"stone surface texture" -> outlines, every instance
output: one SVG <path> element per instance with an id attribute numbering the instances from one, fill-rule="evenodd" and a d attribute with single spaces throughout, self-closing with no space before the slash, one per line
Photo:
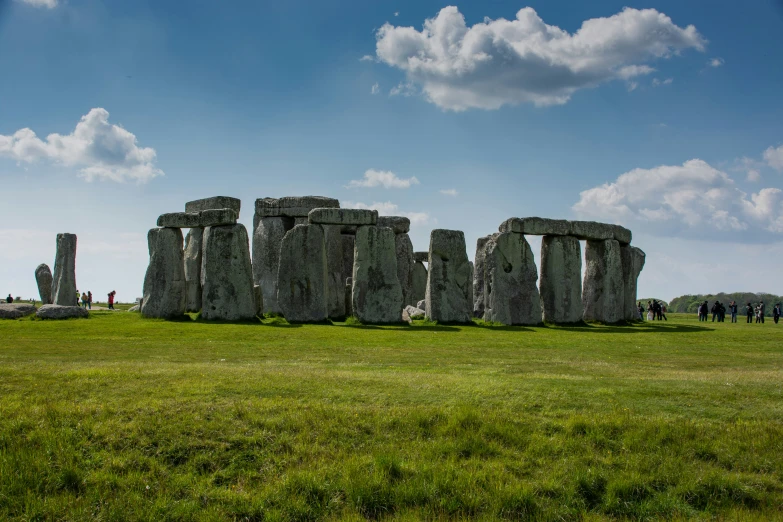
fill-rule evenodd
<path id="1" fill-rule="evenodd" d="M 472 314 L 470 268 L 467 255 L 464 235 L 463 231 L 436 229 L 431 232 L 429 256 L 428 277 L 425 300 L 426 317 L 431 320 L 446 323 L 470 323 Z"/>
<path id="2" fill-rule="evenodd" d="M 225 208 L 221 209 L 208 209 L 199 213 L 199 226 L 203 227 L 232 225 L 236 224 L 238 217 L 238 213 L 234 210 L 230 208 Z"/>
<path id="3" fill-rule="evenodd" d="M 75 234 L 64 233 L 57 234 L 56 245 L 56 255 L 52 287 L 52 303 L 62 306 L 72 306 L 76 305 L 78 299 L 75 272 L 75 266 L 77 243 L 77 237 Z"/>
<path id="4" fill-rule="evenodd" d="M 411 305 L 407 305 L 405 309 L 411 319 L 419 319 L 424 318 L 426 314 L 425 310 Z"/>
<path id="5" fill-rule="evenodd" d="M 201 317 L 206 320 L 220 320 L 233 321 L 251 319 L 255 317 L 257 312 L 250 255 L 248 234 L 244 225 L 237 225 L 205 227 L 203 237 L 202 266 L 202 308 Z"/>
<path id="6" fill-rule="evenodd" d="M 36 308 L 34 305 L 27 303 L 0 303 L 0 319 L 17 319 L 36 313 Z"/>
<path id="7" fill-rule="evenodd" d="M 218 196 L 187 202 L 185 206 L 186 213 L 199 212 L 207 210 L 228 208 L 234 210 L 238 217 L 240 213 L 241 207 L 241 200 L 236 198 L 223 196 Z"/>
<path id="8" fill-rule="evenodd" d="M 478 238 L 474 258 L 475 262 L 472 280 L 472 311 L 473 317 L 480 318 L 484 318 L 485 302 L 485 270 L 486 250 L 487 242 L 499 234 L 493 234 L 487 236 Z"/>
<path id="9" fill-rule="evenodd" d="M 160 215 L 157 220 L 157 227 L 185 228 L 200 227 L 200 212 L 192 212 L 188 213 L 184 212 L 179 212 L 175 213 L 168 213 Z"/>
<path id="10" fill-rule="evenodd" d="M 256 200 L 255 205 L 255 214 L 259 217 L 284 217 L 307 218 L 310 211 L 317 208 L 339 208 L 339 201 L 336 199 L 318 196 L 304 196 L 300 197 L 262 198 Z"/>
<path id="11" fill-rule="evenodd" d="M 424 300 L 426 295 L 427 278 L 428 276 L 427 269 L 422 262 L 416 261 L 413 265 L 412 269 L 411 284 L 411 295 L 409 301 L 417 303 Z M 422 307 L 417 304 L 417 307 L 421 308 Z"/>
<path id="12" fill-rule="evenodd" d="M 410 230 L 410 219 L 402 216 L 379 216 L 377 220 L 377 226 L 392 228 L 395 234 L 407 234 Z"/>
<path id="13" fill-rule="evenodd" d="M 344 318 L 346 316 L 345 307 L 345 293 L 344 289 L 345 281 L 343 277 L 343 243 L 340 225 L 322 225 L 324 232 L 324 238 L 326 251 L 327 267 L 328 303 L 329 318 L 334 319 Z"/>
<path id="14" fill-rule="evenodd" d="M 308 215 L 308 223 L 313 224 L 338 225 L 358 226 L 365 225 L 376 225 L 378 218 L 378 213 L 376 210 L 356 209 L 326 208 L 317 208 L 310 211 Z"/>
<path id="15" fill-rule="evenodd" d="M 373 226 L 363 226 L 358 228 L 356 238 L 353 276 L 352 303 L 353 315 L 365 323 L 393 323 L 400 322 L 403 305 L 402 289 L 398 279 L 395 246 L 395 235 L 391 229 Z"/>
<path id="16" fill-rule="evenodd" d="M 413 268 L 414 264 L 413 255 L 413 246 L 408 233 L 397 233 L 395 236 L 395 248 L 397 267 L 397 274 L 400 284 L 403 296 L 403 305 L 410 305 L 414 304 L 419 300 L 414 296 L 413 287 Z M 387 229 L 392 227 L 383 227 Z"/>
<path id="17" fill-rule="evenodd" d="M 259 316 L 263 314 L 263 293 L 259 285 L 254 285 L 253 290 L 255 302 L 255 307 L 256 315 Z"/>
<path id="18" fill-rule="evenodd" d="M 254 283 L 262 288 L 264 313 L 281 313 L 277 297 L 278 291 L 277 284 L 281 245 L 286 232 L 294 227 L 293 219 L 281 217 L 262 217 L 257 220 L 253 236 L 253 254 L 252 258 Z"/>
<path id="19" fill-rule="evenodd" d="M 627 321 L 634 321 L 639 320 L 637 305 L 637 286 L 638 278 L 644 266 L 646 255 L 642 250 L 636 247 L 628 246 L 620 246 L 623 275 L 623 297 L 624 301 L 623 310 L 624 314 L 623 319 Z"/>
<path id="20" fill-rule="evenodd" d="M 322 225 L 297 225 L 285 234 L 281 245 L 278 278 L 278 304 L 284 317 L 290 322 L 318 322 L 326 320 L 329 316 L 328 295 L 328 273 L 324 231 Z"/>
<path id="21" fill-rule="evenodd" d="M 53 278 L 52 273 L 48 265 L 44 264 L 40 264 L 35 271 L 35 277 L 42 304 L 52 304 L 52 290 Z"/>
<path id="22" fill-rule="evenodd" d="M 89 312 L 85 309 L 78 306 L 64 306 L 53 304 L 41 306 L 36 313 L 36 316 L 41 319 L 53 319 L 57 320 L 62 319 L 81 318 L 85 318 L 89 316 Z"/>
<path id="23" fill-rule="evenodd" d="M 184 266 L 183 236 L 180 228 L 156 228 L 150 230 L 148 234 L 148 246 L 150 258 L 144 281 L 141 314 L 149 318 L 174 318 L 182 316 L 185 311 L 187 295 Z"/>
<path id="24" fill-rule="evenodd" d="M 345 284 L 347 279 L 352 277 L 353 271 L 354 250 L 355 240 L 354 235 L 350 235 L 342 234 L 341 238 L 342 242 L 342 283 Z M 346 301 L 346 306 L 349 304 Z"/>
<path id="25" fill-rule="evenodd" d="M 203 242 L 203 234 L 204 228 L 191 228 L 185 238 L 184 257 L 184 271 L 187 295 L 186 302 L 186 312 L 199 312 L 202 307 L 202 280 L 201 273 Z"/>
<path id="26" fill-rule="evenodd" d="M 425 251 L 416 251 L 418 252 L 414 252 L 414 260 L 417 262 L 428 263 L 429 261 L 429 252 Z"/>
<path id="27" fill-rule="evenodd" d="M 538 273 L 533 253 L 523 234 L 515 233 L 501 233 L 489 239 L 486 245 L 485 272 L 485 302 L 484 319 L 506 325 L 536 325 L 542 322 L 541 304 L 537 285 Z"/>
<path id="28" fill-rule="evenodd" d="M 535 217 L 511 218 L 503 222 L 499 228 L 499 232 L 511 232 L 532 235 L 545 235 L 572 236 L 582 240 L 602 240 L 613 239 L 623 244 L 629 244 L 632 239 L 631 231 L 621 226 L 587 221 L 578 221 L 558 220 Z"/>
<path id="29" fill-rule="evenodd" d="M 540 291 L 544 322 L 563 324 L 582 322 L 583 315 L 581 282 L 581 247 L 578 239 L 571 236 L 543 236 L 541 250 L 541 270 Z"/>
<path id="30" fill-rule="evenodd" d="M 623 273 L 622 260 L 619 243 L 615 240 L 605 240 L 603 241 L 587 241 L 585 252 L 585 274 L 582 288 L 583 316 L 585 321 L 597 321 L 605 323 L 616 323 L 624 319 Z"/>

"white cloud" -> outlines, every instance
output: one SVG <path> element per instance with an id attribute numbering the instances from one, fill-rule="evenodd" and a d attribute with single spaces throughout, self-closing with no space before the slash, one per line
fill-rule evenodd
<path id="1" fill-rule="evenodd" d="M 399 12 L 395 12 L 394 15 L 396 17 L 398 17 L 400 13 Z"/>
<path id="2" fill-rule="evenodd" d="M 632 81 L 627 83 L 627 88 L 628 92 L 631 92 L 635 90 L 638 86 L 638 82 Z"/>
<path id="3" fill-rule="evenodd" d="M 163 175 L 162 171 L 155 167 L 156 153 L 153 148 L 141 148 L 137 146 L 135 135 L 119 126 L 108 122 L 109 113 L 103 108 L 93 108 L 87 115 L 83 116 L 73 132 L 67 135 L 51 134 L 43 141 L 29 128 L 20 129 L 11 135 L 0 135 L 0 157 L 7 157 L 19 162 L 32 163 L 39 161 L 48 161 L 68 167 L 79 167 L 80 176 L 89 181 L 96 179 L 108 179 L 119 182 L 130 180 L 145 182 L 157 176 Z"/>
<path id="4" fill-rule="evenodd" d="M 58 0 L 17 0 L 34 7 L 45 7 L 51 9 L 55 8 L 58 4 Z"/>
<path id="5" fill-rule="evenodd" d="M 380 92 L 380 88 L 379 83 L 376 82 L 372 87 L 371 90 L 371 94 L 374 95 L 378 94 Z"/>
<path id="6" fill-rule="evenodd" d="M 692 159 L 679 166 L 661 166 L 650 169 L 635 169 L 622 175 L 615 181 L 581 192 L 580 199 L 572 208 L 577 215 L 584 218 L 608 220 L 628 225 L 641 224 L 646 232 L 669 236 L 705 237 L 714 236 L 727 240 L 750 241 L 768 241 L 779 240 L 783 231 L 783 191 L 776 188 L 765 188 L 749 196 L 736 187 L 733 180 L 725 173 L 698 159 Z"/>
<path id="7" fill-rule="evenodd" d="M 709 66 L 714 68 L 721 67 L 726 62 L 721 58 L 712 58 L 708 63 Z"/>
<path id="8" fill-rule="evenodd" d="M 374 57 L 371 55 L 365 55 L 361 57 L 359 61 L 362 62 L 371 62 L 375 61 L 375 57 Z"/>
<path id="9" fill-rule="evenodd" d="M 776 148 L 772 147 L 767 148 L 763 153 L 763 157 L 767 164 L 772 168 L 780 172 L 783 172 L 783 145 L 781 145 Z"/>
<path id="10" fill-rule="evenodd" d="M 363 180 L 351 180 L 345 188 L 370 188 L 382 186 L 387 189 L 392 188 L 408 188 L 412 185 L 420 184 L 417 178 L 413 177 L 406 179 L 399 178 L 397 175 L 390 171 L 381 171 L 373 169 L 368 169 L 364 174 Z"/>
<path id="11" fill-rule="evenodd" d="M 652 85 L 655 87 L 663 85 L 669 85 L 673 83 L 673 78 L 669 78 L 662 80 L 657 79 L 659 78 L 654 78 L 652 81 Z"/>
<path id="12" fill-rule="evenodd" d="M 411 226 L 423 226 L 437 222 L 427 212 L 408 212 L 400 211 L 398 205 L 391 202 L 374 202 L 369 205 L 361 202 L 344 201 L 341 205 L 344 208 L 368 209 L 377 210 L 380 215 L 391 215 L 408 217 L 411 222 Z"/>
<path id="13" fill-rule="evenodd" d="M 403 95 L 401 96 L 407 97 L 418 94 L 418 92 L 414 83 L 409 81 L 407 82 L 401 82 L 396 86 L 391 89 L 389 95 L 394 96 Z"/>
<path id="14" fill-rule="evenodd" d="M 376 33 L 376 54 L 379 60 L 406 73 L 408 80 L 421 87 L 428 100 L 443 109 L 459 111 L 471 108 L 497 109 L 506 104 L 532 103 L 538 106 L 565 104 L 576 91 L 616 79 L 628 80 L 650 73 L 655 70 L 642 62 L 668 57 L 686 49 L 704 50 L 706 41 L 692 25 L 682 28 L 674 24 L 668 16 L 653 9 L 638 10 L 627 8 L 612 17 L 586 20 L 574 35 L 545 23 L 531 7 L 521 9 L 514 20 L 488 19 L 469 28 L 457 7 L 449 6 L 442 9 L 435 18 L 427 19 L 421 32 L 412 27 L 399 27 L 386 23 Z"/>
<path id="15" fill-rule="evenodd" d="M 458 192 L 456 189 L 452 188 L 450 189 L 441 189 L 439 192 L 444 195 L 455 197 L 458 196 Z"/>

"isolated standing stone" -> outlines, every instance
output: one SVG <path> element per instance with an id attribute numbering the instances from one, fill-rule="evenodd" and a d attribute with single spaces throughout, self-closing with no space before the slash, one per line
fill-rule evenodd
<path id="1" fill-rule="evenodd" d="M 202 268 L 202 307 L 201 318 L 208 320 L 223 320 L 234 321 L 254 318 L 256 314 L 256 304 L 250 255 L 248 235 L 243 224 L 237 225 L 205 227 L 203 237 Z"/>
<path id="2" fill-rule="evenodd" d="M 639 319 L 636 298 L 637 300 L 637 284 L 639 275 L 644 267 L 646 255 L 641 249 L 629 246 L 620 246 L 621 254 L 624 285 L 623 291 L 624 303 L 624 319 L 627 321 L 635 321 Z"/>
<path id="3" fill-rule="evenodd" d="M 484 318 L 485 300 L 485 270 L 486 248 L 488 241 L 497 236 L 499 234 L 493 234 L 487 236 L 478 238 L 474 260 L 475 262 L 472 280 L 472 303 L 473 317 L 480 318 Z"/>
<path id="4" fill-rule="evenodd" d="M 345 299 L 343 271 L 343 244 L 341 232 L 341 227 L 338 225 L 322 225 L 324 232 L 324 237 L 327 261 L 328 303 L 329 317 L 333 319 L 339 319 L 345 317 Z"/>
<path id="5" fill-rule="evenodd" d="M 75 277 L 75 263 L 77 243 L 77 238 L 76 234 L 62 233 L 57 235 L 56 248 L 56 255 L 52 288 L 52 299 L 53 303 L 61 306 L 73 306 L 77 305 L 78 298 Z"/>
<path id="6" fill-rule="evenodd" d="M 355 235 L 349 235 L 342 233 L 342 249 L 343 253 L 342 268 L 342 282 L 345 284 L 346 279 L 351 278 L 353 273 L 354 248 L 355 244 Z M 346 302 L 346 306 L 348 306 L 349 302 Z"/>
<path id="7" fill-rule="evenodd" d="M 35 277 L 40 297 L 43 305 L 52 304 L 52 287 L 53 279 L 51 271 L 48 265 L 44 264 L 40 264 L 35 271 Z"/>
<path id="8" fill-rule="evenodd" d="M 201 273 L 203 242 L 203 228 L 191 228 L 185 238 L 184 259 L 184 270 L 187 294 L 186 307 L 186 312 L 199 312 L 202 307 L 202 296 Z"/>
<path id="9" fill-rule="evenodd" d="M 425 300 L 427 280 L 427 269 L 422 262 L 416 261 L 413 266 L 411 272 L 412 272 L 411 281 L 412 279 L 410 302 L 415 303 Z"/>
<path id="10" fill-rule="evenodd" d="M 544 236 L 542 240 L 541 253 L 541 272 L 540 291 L 544 322 L 565 324 L 580 322 L 583 316 L 581 281 L 581 248 L 579 240 L 570 236 Z"/>
<path id="11" fill-rule="evenodd" d="M 472 304 L 470 300 L 471 290 L 470 269 L 463 232 L 451 230 L 437 229 L 431 232 L 429 255 L 428 280 L 425 299 L 426 315 L 430 320 L 447 323 L 470 323 Z"/>
<path id="12" fill-rule="evenodd" d="M 601 241 L 586 241 L 585 258 L 586 266 L 582 291 L 582 299 L 584 311 L 584 320 L 608 323 L 615 323 L 621 321 L 625 317 L 623 287 L 624 288 L 622 258 L 618 241 L 614 240 L 605 240 Z"/>
<path id="13" fill-rule="evenodd" d="M 256 220 L 256 226 L 253 236 L 253 254 L 252 258 L 254 283 L 260 286 L 263 294 L 264 313 L 280 313 L 277 296 L 278 292 L 277 283 L 281 245 L 286 232 L 294 226 L 293 219 L 281 217 L 261 217 Z"/>
<path id="14" fill-rule="evenodd" d="M 485 270 L 485 305 L 484 320 L 498 322 L 507 325 L 533 325 L 540 324 L 542 320 L 540 297 L 537 285 L 538 274 L 532 251 L 523 234 L 514 233 L 501 233 L 487 241 L 486 247 Z"/>
<path id="15" fill-rule="evenodd" d="M 361 321 L 367 323 L 393 323 L 400 322 L 403 305 L 402 289 L 398 280 L 394 233 L 390 228 L 370 226 L 362 226 L 357 229 L 355 244 L 355 252 L 353 278 L 352 304 L 353 314 Z"/>
<path id="16" fill-rule="evenodd" d="M 323 226 L 319 225 L 297 225 L 285 234 L 281 245 L 278 278 L 278 304 L 285 318 L 291 322 L 317 322 L 326 320 L 329 316 L 327 259 Z"/>
<path id="17" fill-rule="evenodd" d="M 150 258 L 144 281 L 142 306 L 141 311 L 143 316 L 151 318 L 175 318 L 183 315 L 185 311 L 187 295 L 184 267 L 183 236 L 180 228 L 153 228 L 148 233 L 148 246 Z"/>
<path id="18" fill-rule="evenodd" d="M 403 305 L 411 305 L 415 304 L 417 300 L 413 294 L 413 267 L 414 263 L 413 254 L 413 246 L 408 233 L 397 233 L 395 236 L 395 247 L 397 267 L 397 275 L 400 283 L 403 296 Z"/>

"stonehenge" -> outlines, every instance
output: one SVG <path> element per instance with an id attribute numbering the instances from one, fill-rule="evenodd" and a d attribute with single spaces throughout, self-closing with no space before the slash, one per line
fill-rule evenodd
<path id="1" fill-rule="evenodd" d="M 491 237 L 485 244 L 484 277 L 484 319 L 491 322 L 497 322 L 507 325 L 537 325 L 542 321 L 541 306 L 537 284 L 538 275 L 532 251 L 523 234 L 504 232 Z"/>
<path id="2" fill-rule="evenodd" d="M 53 304 L 40 306 L 36 313 L 36 317 L 43 319 L 52 319 L 57 320 L 75 318 L 85 318 L 89 316 L 89 312 L 85 309 L 77 305 L 64 306 Z"/>
<path id="3" fill-rule="evenodd" d="M 77 236 L 69 233 L 57 234 L 56 243 L 56 254 L 54 272 L 52 286 L 52 303 L 61 306 L 73 306 L 77 305 L 78 301 L 75 271 L 75 264 L 77 241 Z"/>
<path id="4" fill-rule="evenodd" d="M 314 322 L 325 321 L 329 316 L 328 289 L 328 273 L 324 229 L 319 225 L 298 225 L 285 234 L 280 249 L 278 278 L 276 285 L 278 289 L 278 304 L 284 317 L 291 322 Z"/>
<path id="5" fill-rule="evenodd" d="M 393 323 L 400 322 L 402 318 L 403 300 L 402 288 L 398 279 L 394 231 L 389 227 L 361 226 L 356 232 L 354 263 L 352 281 L 352 312 L 361 322 L 376 323 Z"/>
<path id="6" fill-rule="evenodd" d="M 202 295 L 201 274 L 203 239 L 204 228 L 196 227 L 198 228 L 191 228 L 185 238 L 184 259 L 184 271 L 187 297 L 186 302 L 186 312 L 197 312 L 201 310 L 202 304 Z"/>
<path id="7" fill-rule="evenodd" d="M 253 283 L 248 234 L 243 224 L 208 226 L 203 231 L 202 273 L 202 318 L 208 320 L 222 320 L 231 321 L 251 319 L 257 316 L 256 295 Z M 145 296 L 143 306 L 147 305 Z"/>
<path id="8" fill-rule="evenodd" d="M 417 303 L 425 299 L 428 270 L 423 263 L 428 262 L 428 252 L 414 252 L 414 263 L 411 272 L 411 294 L 409 300 L 411 304 Z"/>
<path id="9" fill-rule="evenodd" d="M 585 257 L 586 266 L 582 290 L 582 300 L 585 320 L 609 323 L 615 323 L 624 319 L 625 315 L 623 309 L 625 303 L 622 260 L 619 242 L 613 239 L 605 240 L 590 240 L 586 242 Z"/>
<path id="10" fill-rule="evenodd" d="M 413 288 L 414 262 L 414 252 L 412 243 L 408 234 L 410 230 L 410 222 L 409 218 L 398 216 L 378 216 L 377 226 L 382 227 L 391 228 L 395 235 L 395 247 L 397 266 L 397 276 L 402 289 L 403 299 L 403 305 L 414 305 L 418 300 L 414 294 Z"/>
<path id="11" fill-rule="evenodd" d="M 182 316 L 185 312 L 187 294 L 184 270 L 184 256 L 182 231 L 178 228 L 156 228 L 148 231 L 148 245 L 150 260 L 145 276 L 143 290 L 143 299 L 140 311 L 143 316 L 150 318 L 157 318 L 170 319 Z"/>
<path id="12" fill-rule="evenodd" d="M 41 300 L 43 305 L 52 304 L 52 287 L 53 279 L 51 271 L 48 265 L 44 264 L 40 264 L 35 271 L 35 278 Z"/>
<path id="13" fill-rule="evenodd" d="M 471 321 L 472 314 L 470 268 L 467 255 L 464 235 L 463 231 L 436 229 L 431 232 L 429 253 L 428 276 L 425 298 L 425 310 L 427 319 L 447 323 L 467 323 Z"/>
<path id="14" fill-rule="evenodd" d="M 582 303 L 581 268 L 582 262 L 580 241 L 572 236 L 563 236 L 547 235 L 542 238 L 541 255 L 541 304 L 544 322 L 564 324 L 575 323 L 582 321 Z"/>

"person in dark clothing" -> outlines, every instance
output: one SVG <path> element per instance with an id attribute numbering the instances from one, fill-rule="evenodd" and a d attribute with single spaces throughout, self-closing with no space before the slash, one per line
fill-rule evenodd
<path id="1" fill-rule="evenodd" d="M 747 322 L 748 323 L 752 323 L 753 321 L 754 311 L 754 307 L 748 302 L 746 306 Z"/>
<path id="2" fill-rule="evenodd" d="M 6 303 L 13 303 L 13 298 L 11 294 L 9 294 L 6 298 Z"/>
<path id="3" fill-rule="evenodd" d="M 737 320 L 737 312 L 738 308 L 736 302 L 734 301 L 733 300 L 729 306 L 729 310 L 731 314 L 731 322 L 736 324 Z"/>
<path id="4" fill-rule="evenodd" d="M 781 303 L 777 303 L 773 309 L 773 319 L 775 324 L 778 324 L 781 314 Z"/>
<path id="5" fill-rule="evenodd" d="M 712 322 L 715 322 L 717 317 L 718 317 L 718 313 L 719 307 L 718 308 L 719 303 L 716 301 L 713 305 L 710 310 L 712 314 Z"/>
<path id="6" fill-rule="evenodd" d="M 762 300 L 759 304 L 760 316 L 760 322 L 763 324 L 765 321 L 765 305 Z"/>
<path id="7" fill-rule="evenodd" d="M 719 303 L 719 321 L 721 322 L 725 322 L 726 308 L 726 307 L 723 303 Z"/>

